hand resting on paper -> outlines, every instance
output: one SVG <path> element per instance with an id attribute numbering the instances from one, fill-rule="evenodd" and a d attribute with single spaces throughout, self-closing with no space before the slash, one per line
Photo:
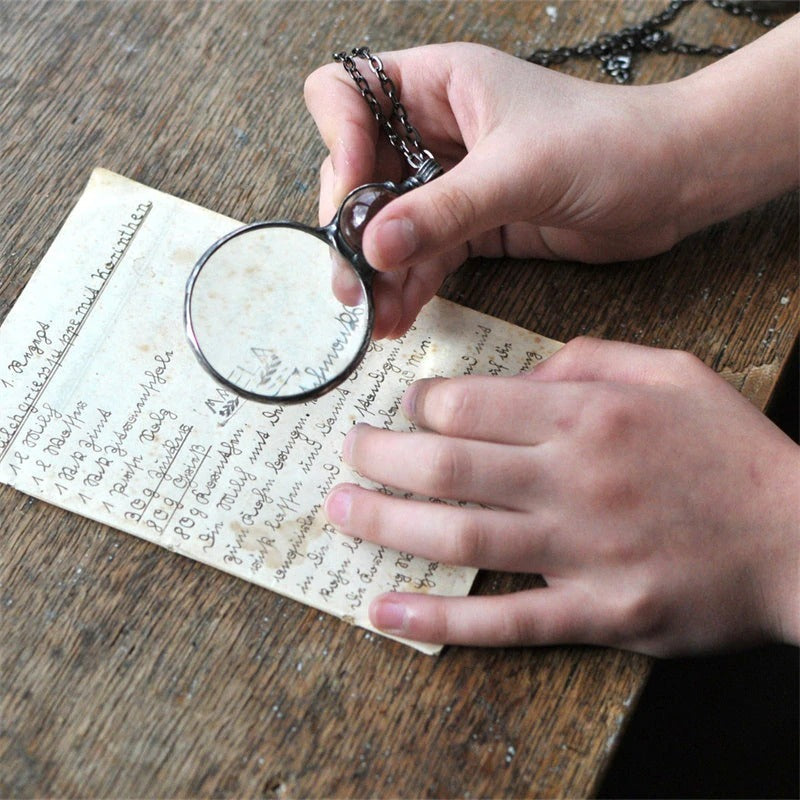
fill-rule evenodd
<path id="1" fill-rule="evenodd" d="M 406 491 L 490 505 L 460 507 L 392 497 L 351 484 L 338 485 L 328 496 L 325 513 L 341 532 L 443 562 L 491 569 L 543 574 L 548 587 L 499 596 L 444 597 L 394 593 L 376 598 L 370 611 L 375 626 L 404 637 L 433 642 L 486 645 L 594 643 L 659 655 L 690 653 L 768 640 L 800 641 L 799 567 L 800 563 L 800 449 L 721 378 L 688 353 L 579 338 L 528 373 L 512 378 L 478 377 L 420 380 L 404 397 L 404 410 L 421 430 L 408 434 L 358 425 L 345 438 L 344 457 L 361 475 Z"/>
<path id="2" fill-rule="evenodd" d="M 434 45 L 380 55 L 422 139 L 447 171 L 444 175 L 390 203 L 366 227 L 363 253 L 377 270 L 375 339 L 404 333 L 444 279 L 470 255 L 549 258 L 599 262 L 639 259 L 665 251 L 687 234 L 775 197 L 798 184 L 796 79 L 800 14 L 733 54 L 679 81 L 647 86 L 616 86 L 572 78 L 477 44 Z M 310 75 L 305 86 L 306 101 L 330 153 L 321 170 L 320 220 L 328 223 L 346 194 L 360 184 L 403 177 L 402 159 L 378 130 L 369 109 L 340 64 L 329 64 Z M 334 270 L 334 291 L 344 302 L 353 288 L 345 269 Z"/>
<path id="3" fill-rule="evenodd" d="M 736 391 L 693 357 L 682 353 L 584 339 L 573 341 L 529 375 L 514 378 L 470 377 L 417 382 L 406 395 L 405 411 L 421 430 L 409 434 L 357 426 L 345 440 L 344 458 L 368 478 L 414 493 L 482 503 L 492 508 L 456 507 L 391 497 L 353 485 L 340 485 L 330 493 L 325 511 L 342 532 L 444 562 L 543 575 L 548 587 L 497 597 L 448 598 L 398 593 L 375 599 L 370 613 L 375 626 L 404 637 L 437 642 L 487 645 L 597 643 L 659 655 L 689 653 L 772 639 L 800 643 L 800 450 Z M 446 169 L 445 175 L 389 203 L 366 227 L 363 252 L 379 273 L 375 283 L 376 337 L 402 335 L 447 275 L 471 255 L 613 261 L 641 258 L 664 251 L 688 234 L 773 198 L 798 184 L 796 78 L 800 24 L 799 15 L 732 55 L 682 80 L 662 85 L 622 87 L 577 80 L 473 44 L 439 45 L 380 55 L 424 141 Z M 331 153 L 321 170 L 320 217 L 326 223 L 349 190 L 364 182 L 402 178 L 403 166 L 339 64 L 316 71 L 306 82 L 306 102 Z M 334 270 L 334 290 L 342 300 L 352 291 L 342 270 Z"/>

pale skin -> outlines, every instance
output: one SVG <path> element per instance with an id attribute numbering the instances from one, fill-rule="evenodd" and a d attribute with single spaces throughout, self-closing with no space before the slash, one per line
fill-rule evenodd
<path id="1" fill-rule="evenodd" d="M 699 360 L 685 353 L 578 338 L 527 375 L 511 378 L 470 377 L 416 382 L 404 396 L 404 411 L 420 430 L 407 434 L 358 426 L 346 437 L 343 456 L 362 475 L 402 490 L 487 505 L 459 507 L 394 498 L 349 483 L 332 489 L 325 512 L 341 532 L 448 563 L 544 575 L 548 587 L 499 596 L 455 598 L 395 593 L 374 600 L 369 613 L 375 626 L 404 637 L 443 643 L 490 645 L 596 643 L 661 655 L 704 651 L 767 640 L 800 641 L 800 448 Z M 675 83 L 626 88 L 576 80 L 476 45 L 439 45 L 380 56 L 405 98 L 414 97 L 412 120 L 448 172 L 390 204 L 366 227 L 364 253 L 380 273 L 376 286 L 376 336 L 401 336 L 447 275 L 471 254 L 609 261 L 643 258 L 664 251 L 688 234 L 780 195 L 798 184 L 800 18 L 795 17 L 728 58 Z M 400 160 L 379 135 L 362 99 L 338 65 L 316 71 L 306 83 L 306 100 L 331 154 L 322 167 L 320 217 L 327 221 L 347 191 L 362 183 L 402 176 Z M 342 299 L 354 290 L 344 272 L 336 270 L 333 285 Z"/>

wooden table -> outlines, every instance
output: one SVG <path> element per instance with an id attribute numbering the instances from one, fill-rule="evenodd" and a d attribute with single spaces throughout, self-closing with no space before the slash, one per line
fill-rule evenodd
<path id="1" fill-rule="evenodd" d="M 237 797 L 572 796 L 592 795 L 648 675 L 650 660 L 623 652 L 585 647 L 489 650 L 450 647 L 433 659 L 131 537 L 0 487 L 2 529 L 0 791 L 3 796 L 233 796 Z M 0 11 L 0 319 L 4 318 L 97 164 L 244 221 L 284 213 L 315 220 L 318 167 L 324 151 L 302 101 L 302 79 L 336 49 L 367 42 L 376 50 L 458 39 L 481 42 L 521 56 L 539 47 L 573 42 L 635 22 L 662 3 L 465 2 L 43 2 L 3 0 Z M 797 286 L 797 197 L 790 196 L 693 237 L 662 257 L 616 266 L 480 261 L 466 265 L 442 291 L 452 299 L 563 341 L 582 333 L 693 351 L 764 408 L 788 357 L 800 320 Z M 749 41 L 762 30 L 702 5 L 685 11 L 672 28 L 691 41 Z M 668 55 L 639 61 L 637 82 L 662 81 L 686 74 L 707 61 Z M 521 577 L 483 574 L 476 591 L 502 591 L 527 585 Z M 603 80 L 594 62 L 567 67 L 574 74 Z"/>

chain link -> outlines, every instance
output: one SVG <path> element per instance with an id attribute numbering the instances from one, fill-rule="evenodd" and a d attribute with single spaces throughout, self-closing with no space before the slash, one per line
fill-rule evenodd
<path id="1" fill-rule="evenodd" d="M 671 33 L 663 30 L 663 26 L 673 21 L 684 8 L 693 4 L 696 0 L 671 0 L 665 10 L 632 27 L 626 27 L 613 34 L 603 33 L 592 41 L 586 41 L 572 47 L 562 47 L 536 50 L 526 60 L 545 67 L 561 64 L 572 58 L 581 59 L 598 59 L 604 72 L 620 84 L 630 82 L 632 75 L 633 55 L 641 53 L 675 54 L 720 57 L 731 53 L 738 49 L 738 45 L 699 45 L 683 41 L 675 41 Z M 758 12 L 754 6 L 732 0 L 704 0 L 708 5 L 736 16 L 744 16 L 767 29 L 777 24 L 770 18 Z"/>
<path id="2" fill-rule="evenodd" d="M 385 132 L 391 144 L 402 154 L 413 169 L 418 170 L 425 164 L 433 159 L 431 152 L 424 147 L 419 132 L 410 121 L 406 109 L 400 101 L 398 88 L 385 72 L 382 61 L 371 53 L 368 47 L 359 47 L 352 50 L 350 54 L 343 52 L 335 53 L 333 57 L 335 61 L 341 63 L 356 85 L 369 107 L 373 115 Z M 370 69 L 378 79 L 382 92 L 391 102 L 391 114 L 387 117 L 366 79 L 358 68 L 355 58 L 366 59 Z"/>
<path id="3" fill-rule="evenodd" d="M 394 147 L 401 152 L 412 169 L 418 170 L 427 162 L 433 160 L 433 155 L 423 144 L 418 130 L 412 125 L 405 107 L 400 101 L 400 95 L 393 81 L 385 72 L 382 61 L 371 53 L 368 47 L 354 47 L 351 53 L 333 53 L 333 59 L 342 65 L 358 88 L 378 123 L 383 129 Z M 388 99 L 392 107 L 391 114 L 387 117 L 365 77 L 361 73 L 355 60 L 357 58 L 364 59 L 380 83 L 381 90 Z"/>

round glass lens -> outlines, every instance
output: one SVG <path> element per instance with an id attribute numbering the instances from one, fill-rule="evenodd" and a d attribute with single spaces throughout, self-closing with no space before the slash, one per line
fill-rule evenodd
<path id="1" fill-rule="evenodd" d="M 229 387 L 250 398 L 276 402 L 289 402 L 306 399 L 337 384 L 352 371 L 368 344 L 371 325 L 368 301 L 362 282 L 359 300 L 351 291 L 347 306 L 336 298 L 331 287 L 332 259 L 336 252 L 309 229 L 271 224 L 248 226 L 220 242 L 206 257 L 195 277 L 187 310 L 190 333 L 203 362 Z"/>

